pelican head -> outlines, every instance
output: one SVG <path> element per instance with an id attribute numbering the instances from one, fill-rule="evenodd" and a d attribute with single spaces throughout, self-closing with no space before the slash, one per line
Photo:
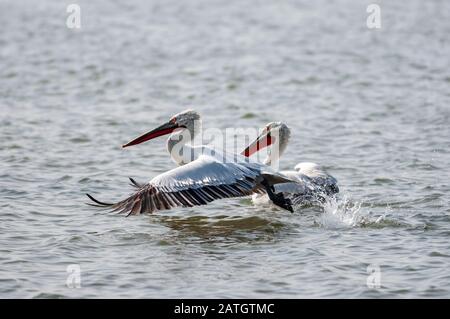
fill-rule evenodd
<path id="1" fill-rule="evenodd" d="M 261 133 L 254 142 L 249 145 L 241 154 L 248 157 L 257 152 L 268 146 L 272 145 L 276 145 L 278 148 L 278 157 L 282 155 L 286 148 L 290 137 L 290 129 L 285 123 L 281 122 L 271 122 L 266 125 Z M 269 153 L 272 154 L 272 152 Z"/>
<path id="2" fill-rule="evenodd" d="M 319 165 L 315 163 L 307 162 L 301 162 L 296 165 L 294 169 L 300 173 L 308 176 L 309 177 L 327 177 L 328 173 Z"/>
<path id="3" fill-rule="evenodd" d="M 130 146 L 139 144 L 148 141 L 157 137 L 169 134 L 177 130 L 187 130 L 190 132 L 191 140 L 201 129 L 201 119 L 200 114 L 193 110 L 189 109 L 175 115 L 171 117 L 169 121 L 154 129 L 138 137 L 127 143 L 122 146 L 124 148 Z"/>
<path id="4" fill-rule="evenodd" d="M 318 170 L 322 170 L 322 169 L 318 164 L 310 162 L 303 162 L 297 164 L 294 169 L 299 172 L 301 172 L 303 173 Z"/>

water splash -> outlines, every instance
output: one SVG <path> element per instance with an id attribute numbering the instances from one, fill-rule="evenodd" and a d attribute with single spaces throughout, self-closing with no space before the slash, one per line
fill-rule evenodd
<path id="1" fill-rule="evenodd" d="M 365 227 L 372 226 L 376 227 L 381 225 L 384 223 L 386 214 L 388 213 L 389 207 L 387 209 L 382 215 L 376 216 L 370 212 L 370 208 L 365 207 L 366 203 L 359 201 L 353 201 L 346 196 L 340 198 L 332 197 L 327 199 L 323 205 L 323 214 L 321 214 L 316 222 L 322 227 L 334 229 L 339 228 Z"/>

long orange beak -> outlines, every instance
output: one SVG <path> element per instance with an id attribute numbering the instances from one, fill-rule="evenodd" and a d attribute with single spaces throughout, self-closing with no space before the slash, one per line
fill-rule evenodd
<path id="1" fill-rule="evenodd" d="M 166 135 L 172 133 L 175 129 L 182 127 L 177 124 L 172 122 L 168 122 L 164 124 L 153 130 L 142 135 L 123 145 L 122 146 L 123 148 L 142 143 L 160 136 Z"/>
<path id="2" fill-rule="evenodd" d="M 240 154 L 248 157 L 264 148 L 269 146 L 273 143 L 275 139 L 271 136 L 270 132 L 267 132 L 265 129 L 264 132 Z"/>

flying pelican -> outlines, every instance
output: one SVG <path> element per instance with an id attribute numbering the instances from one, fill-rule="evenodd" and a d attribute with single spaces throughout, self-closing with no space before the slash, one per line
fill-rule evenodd
<path id="1" fill-rule="evenodd" d="M 334 177 L 330 175 L 316 163 L 303 162 L 298 164 L 294 167 L 294 171 L 281 171 L 280 173 L 294 180 L 295 182 L 274 185 L 273 193 L 277 194 L 281 194 L 286 198 L 291 199 L 292 204 L 311 204 L 323 201 L 325 196 L 331 196 L 339 192 L 337 181 Z M 266 125 L 261 133 L 254 142 L 249 145 L 241 154 L 248 157 L 266 147 L 273 146 L 268 151 L 268 155 L 264 162 L 265 165 L 270 165 L 279 160 L 286 148 L 290 137 L 290 129 L 284 122 L 271 122 Z M 253 194 L 253 203 L 266 202 L 270 199 L 264 194 Z"/>
<path id="2" fill-rule="evenodd" d="M 138 187 L 137 191 L 127 198 L 116 203 L 107 203 L 99 201 L 87 193 L 90 199 L 95 202 L 94 206 L 107 207 L 119 213 L 127 213 L 127 216 L 166 210 L 176 207 L 190 207 L 200 205 L 204 205 L 217 199 L 247 196 L 253 194 L 266 192 L 271 200 L 277 205 L 292 212 L 293 211 L 290 200 L 284 198 L 282 194 L 274 194 L 273 189 L 274 185 L 293 181 L 266 165 L 254 162 L 239 154 L 229 154 L 215 150 L 203 145 L 195 146 L 191 144 L 196 136 L 202 131 L 200 115 L 191 109 L 175 115 L 166 123 L 134 139 L 123 146 L 124 148 L 142 143 L 163 135 L 171 134 L 167 142 L 167 147 L 172 159 L 179 167 L 170 170 L 155 177 L 148 183 L 141 185 L 130 179 L 134 186 Z"/>

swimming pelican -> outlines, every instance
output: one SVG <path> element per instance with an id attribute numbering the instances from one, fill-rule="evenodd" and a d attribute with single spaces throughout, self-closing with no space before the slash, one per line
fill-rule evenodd
<path id="1" fill-rule="evenodd" d="M 290 198 L 293 204 L 311 204 L 323 201 L 324 197 L 333 195 L 339 192 L 337 181 L 334 177 L 328 174 L 322 167 L 315 163 L 303 162 L 298 164 L 294 167 L 294 171 L 281 171 L 279 172 L 295 181 L 295 182 L 274 185 L 274 192 L 277 194 L 283 194 L 284 198 Z M 284 122 L 271 122 L 266 125 L 261 133 L 254 142 L 249 145 L 241 154 L 247 157 L 263 149 L 272 145 L 264 162 L 265 165 L 270 165 L 279 160 L 286 148 L 290 137 L 290 129 Z M 252 199 L 254 203 L 265 202 L 269 201 L 269 198 L 263 194 L 254 194 Z"/>
<path id="2" fill-rule="evenodd" d="M 138 184 L 131 178 L 131 182 L 139 188 L 135 193 L 123 200 L 116 203 L 105 203 L 99 201 L 87 194 L 90 199 L 96 203 L 91 205 L 110 208 L 119 213 L 126 213 L 134 215 L 145 213 L 151 213 L 176 207 L 190 207 L 200 205 L 204 205 L 217 199 L 247 196 L 253 194 L 266 192 L 272 201 L 277 205 L 293 212 L 290 201 L 279 195 L 273 193 L 273 186 L 281 183 L 292 182 L 289 178 L 278 173 L 269 166 L 254 162 L 239 154 L 229 154 L 215 150 L 203 145 L 195 146 L 191 144 L 196 136 L 201 132 L 201 122 L 200 115 L 191 109 L 175 115 L 166 123 L 149 132 L 138 137 L 123 146 L 124 148 L 142 143 L 163 135 L 171 134 L 167 142 L 167 148 L 172 158 L 179 167 L 170 170 L 155 177 L 149 182 L 143 185 Z"/>

